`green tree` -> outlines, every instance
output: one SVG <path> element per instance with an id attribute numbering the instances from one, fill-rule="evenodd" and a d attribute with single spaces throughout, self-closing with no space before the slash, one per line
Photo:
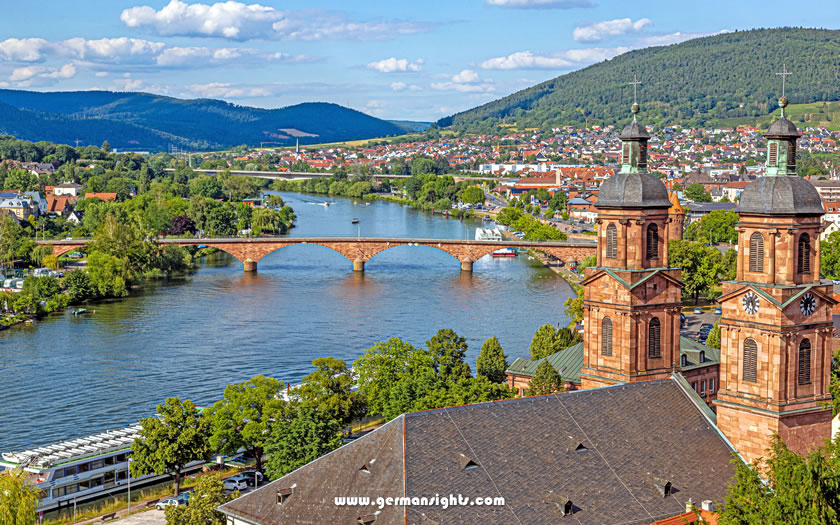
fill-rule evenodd
<path id="1" fill-rule="evenodd" d="M 505 353 L 496 336 L 493 336 L 485 341 L 482 345 L 481 350 L 476 363 L 476 375 L 485 377 L 495 383 L 500 383 L 504 382 L 506 378 L 505 371 L 508 366 L 508 362 Z"/>
<path id="2" fill-rule="evenodd" d="M 314 371 L 302 379 L 301 385 L 294 389 L 292 393 L 294 400 L 302 406 L 310 408 L 330 419 L 336 421 L 342 426 L 347 424 L 356 417 L 363 415 L 365 409 L 364 400 L 358 393 L 353 391 L 354 381 L 352 371 L 344 361 L 330 357 L 324 357 L 313 360 Z"/>
<path id="3" fill-rule="evenodd" d="M 90 286 L 96 291 L 96 295 L 100 297 L 120 297 L 127 296 L 130 279 L 130 272 L 127 258 L 122 258 L 96 251 L 88 256 L 86 270 Z"/>
<path id="4" fill-rule="evenodd" d="M 225 515 L 215 509 L 236 497 L 238 493 L 227 495 L 223 484 L 218 473 L 199 477 L 198 484 L 190 497 L 187 506 L 180 505 L 176 506 L 170 505 L 165 508 L 166 525 L 225 525 Z"/>
<path id="5" fill-rule="evenodd" d="M 461 195 L 461 202 L 469 204 L 476 204 L 483 203 L 485 199 L 484 190 L 478 186 L 471 186 L 464 189 Z"/>
<path id="6" fill-rule="evenodd" d="M 7 525 L 35 525 L 37 518 L 36 508 L 41 497 L 40 493 L 27 479 L 27 473 L 18 467 L 17 469 L 0 471 L 0 524 Z"/>
<path id="7" fill-rule="evenodd" d="M 710 331 L 707 337 L 706 344 L 709 348 L 720 349 L 721 344 L 720 331 L 719 321 L 714 323 L 713 327 Z"/>
<path id="8" fill-rule="evenodd" d="M 821 258 L 820 269 L 822 273 L 828 277 L 835 278 L 840 277 L 840 231 L 836 231 L 831 233 L 827 239 L 820 242 L 820 250 Z M 2 233 L 0 233 L 0 245 L 2 245 Z"/>
<path id="9" fill-rule="evenodd" d="M 682 268 L 682 280 L 685 284 L 684 291 L 695 299 L 695 304 L 701 294 L 710 296 L 713 288 L 720 284 L 720 276 L 726 269 L 723 265 L 723 257 L 717 249 L 705 246 L 701 243 L 681 240 L 670 241 L 668 258 L 670 266 Z"/>
<path id="10" fill-rule="evenodd" d="M 194 403 L 189 400 L 182 401 L 176 397 L 169 397 L 164 404 L 157 405 L 157 417 L 140 419 L 141 429 L 132 446 L 131 476 L 137 477 L 152 473 L 158 475 L 169 474 L 173 478 L 175 485 L 175 495 L 179 494 L 183 468 L 193 461 L 210 459 L 211 451 L 209 442 L 210 422 L 200 414 Z"/>
<path id="11" fill-rule="evenodd" d="M 391 391 L 400 379 L 410 371 L 411 357 L 416 350 L 412 345 L 397 338 L 393 337 L 383 342 L 377 342 L 353 363 L 353 369 L 357 375 L 358 392 L 367 399 L 369 413 L 377 415 L 385 414 L 386 408 L 391 396 Z"/>
<path id="12" fill-rule="evenodd" d="M 563 383 L 561 377 L 546 358 L 538 366 L 534 376 L 530 383 L 527 393 L 528 396 L 544 395 L 556 393 L 563 391 Z"/>
<path id="13" fill-rule="evenodd" d="M 789 450 L 777 435 L 771 444 L 766 461 L 758 460 L 750 467 L 737 458 L 732 460 L 737 468 L 718 522 L 723 525 L 735 525 L 759 523 L 775 524 L 792 523 L 811 525 L 838 523 L 840 507 L 840 437 L 804 457 Z"/>
<path id="14" fill-rule="evenodd" d="M 689 199 L 695 202 L 712 202 L 711 195 L 707 192 L 702 184 L 691 184 L 686 187 L 684 192 L 685 196 Z"/>
<path id="15" fill-rule="evenodd" d="M 555 329 L 551 324 L 547 323 L 538 328 L 533 337 L 529 347 L 532 360 L 541 359 L 566 348 L 581 341 L 580 335 L 573 329 L 566 327 Z"/>
<path id="16" fill-rule="evenodd" d="M 68 272 L 63 279 L 63 285 L 66 289 L 70 298 L 71 304 L 79 304 L 97 296 L 97 291 L 86 272 L 80 269 L 75 269 Z"/>
<path id="17" fill-rule="evenodd" d="M 437 169 L 436 165 L 434 161 L 428 158 L 418 157 L 413 160 L 411 166 L 411 175 L 415 177 L 422 175 L 429 174 L 433 174 L 437 173 Z"/>
<path id="18" fill-rule="evenodd" d="M 456 382 L 463 377 L 471 376 L 469 365 L 464 361 L 468 347 L 466 340 L 451 329 L 440 329 L 427 343 L 428 350 L 433 359 L 435 372 L 445 381 L 449 380 Z"/>
<path id="19" fill-rule="evenodd" d="M 567 299 L 564 303 L 564 312 L 567 317 L 571 319 L 573 323 L 578 323 L 582 321 L 584 316 L 583 308 L 584 294 L 584 287 L 572 283 L 571 285 L 575 293 L 575 294 Z"/>
<path id="20" fill-rule="evenodd" d="M 189 186 L 190 194 L 212 199 L 219 199 L 223 197 L 224 193 L 222 185 L 219 181 L 218 177 L 201 174 L 189 182 Z"/>
<path id="21" fill-rule="evenodd" d="M 310 407 L 302 406 L 291 421 L 275 425 L 266 443 L 266 472 L 271 479 L 277 479 L 316 459 L 326 453 L 338 448 L 341 444 L 340 432 L 342 426 L 327 414 L 321 412 Z"/>
<path id="22" fill-rule="evenodd" d="M 215 403 L 206 413 L 211 425 L 210 444 L 213 450 L 226 454 L 233 454 L 242 448 L 255 459 L 257 469 L 261 471 L 265 442 L 274 424 L 281 420 L 288 405 L 280 397 L 285 387 L 284 383 L 274 378 L 258 375 L 245 382 L 227 385 L 223 399 Z"/>

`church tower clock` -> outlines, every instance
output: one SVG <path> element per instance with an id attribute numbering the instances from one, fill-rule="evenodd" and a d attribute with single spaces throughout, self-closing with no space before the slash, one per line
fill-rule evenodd
<path id="1" fill-rule="evenodd" d="M 736 211 L 739 215 L 737 273 L 734 281 L 724 283 L 722 295 L 720 388 L 717 400 L 717 425 L 739 452 L 749 461 L 765 456 L 775 433 L 793 450 L 803 453 L 823 444 L 831 432 L 831 410 L 823 404 L 831 399 L 828 391 L 831 356 L 832 307 L 836 302 L 832 297 L 832 282 L 820 280 L 820 243 L 823 209 L 819 195 L 810 183 L 796 175 L 796 141 L 800 136 L 795 125 L 783 115 L 788 100 L 783 96 L 779 101 L 782 113 L 764 135 L 768 141 L 766 175 L 752 182 L 745 188 Z"/>
<path id="2" fill-rule="evenodd" d="M 620 133 L 621 146 L 620 172 L 605 181 L 600 188 L 596 205 L 599 213 L 598 224 L 597 266 L 587 269 L 584 283 L 584 361 L 580 376 L 583 389 L 608 385 L 667 378 L 673 369 L 679 367 L 679 322 L 681 291 L 680 271 L 668 266 L 668 247 L 672 225 L 668 212 L 672 206 L 667 189 L 659 178 L 647 172 L 647 147 L 650 136 L 644 126 L 637 121 L 638 103 L 632 105 L 633 121 Z"/>

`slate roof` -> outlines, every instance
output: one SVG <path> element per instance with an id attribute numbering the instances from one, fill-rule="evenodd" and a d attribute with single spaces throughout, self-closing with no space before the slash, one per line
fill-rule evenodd
<path id="1" fill-rule="evenodd" d="M 755 180 L 745 187 L 741 196 L 735 212 L 764 215 L 824 215 L 821 198 L 814 185 L 798 176 L 766 176 Z"/>
<path id="2" fill-rule="evenodd" d="M 601 185 L 596 207 L 601 208 L 668 208 L 672 207 L 666 187 L 658 177 L 648 173 L 618 173 L 604 181 Z"/>
<path id="3" fill-rule="evenodd" d="M 355 507 L 334 505 L 335 496 L 427 496 L 504 497 L 505 506 L 384 506 L 373 524 L 389 523 L 436 524 L 530 524 L 557 523 L 566 518 L 577 524 L 645 524 L 684 512 L 687 499 L 722 501 L 734 469 L 730 462 L 733 450 L 717 430 L 703 402 L 676 377 L 670 380 L 638 383 L 408 414 L 260 489 L 222 506 L 218 509 L 247 523 L 281 525 L 296 523 L 359 523 L 359 517 L 376 513 L 377 506 Z M 556 503 L 564 498 L 572 500 L 574 515 L 562 519 Z M 664 497 L 655 484 L 669 481 L 675 491 Z M 277 491 L 294 487 L 282 506 L 277 504 Z M 369 474 L 359 468 L 375 459 Z"/>
<path id="4" fill-rule="evenodd" d="M 773 122 L 768 129 L 768 130 L 764 135 L 765 138 L 771 139 L 776 138 L 780 139 L 797 138 L 801 136 L 797 129 L 796 125 L 786 118 L 782 117 Z"/>

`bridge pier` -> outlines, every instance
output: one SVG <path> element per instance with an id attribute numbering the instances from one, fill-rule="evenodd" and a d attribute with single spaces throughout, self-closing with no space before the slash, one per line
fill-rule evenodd
<path id="1" fill-rule="evenodd" d="M 459 262 L 461 262 L 461 271 L 464 272 L 472 272 L 473 270 L 473 261 L 469 259 L 463 259 Z"/>
<path id="2" fill-rule="evenodd" d="M 249 258 L 244 261 L 243 262 L 244 268 L 244 272 L 256 272 L 257 270 L 257 262 Z"/>
<path id="3" fill-rule="evenodd" d="M 353 261 L 353 268 L 354 272 L 364 272 L 365 270 L 365 261 L 361 259 L 357 259 Z"/>

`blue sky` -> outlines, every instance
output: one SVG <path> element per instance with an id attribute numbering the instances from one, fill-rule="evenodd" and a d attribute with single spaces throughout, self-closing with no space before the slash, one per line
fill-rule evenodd
<path id="1" fill-rule="evenodd" d="M 388 119 L 432 120 L 470 108 L 556 76 L 636 48 L 673 43 L 723 31 L 787 25 L 832 28 L 840 27 L 840 12 L 835 1 L 798 1 L 792 9 L 790 2 L 741 0 L 695 2 L 599 0 L 432 0 L 410 1 L 263 0 L 259 2 L 176 0 L 30 0 L 26 2 L 5 2 L 0 25 L 0 87 L 51 91 L 97 89 L 143 91 L 185 98 L 211 97 L 257 107 L 279 107 L 307 101 L 334 102 Z"/>

